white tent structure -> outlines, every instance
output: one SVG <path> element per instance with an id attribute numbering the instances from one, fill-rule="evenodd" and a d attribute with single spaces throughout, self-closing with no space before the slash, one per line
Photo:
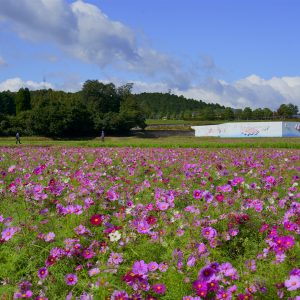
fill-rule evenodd
<path id="1" fill-rule="evenodd" d="M 194 126 L 190 127 L 195 131 L 195 136 L 200 137 L 300 137 L 300 122 L 237 122 L 235 123 L 227 123 L 216 125 L 198 126 Z"/>

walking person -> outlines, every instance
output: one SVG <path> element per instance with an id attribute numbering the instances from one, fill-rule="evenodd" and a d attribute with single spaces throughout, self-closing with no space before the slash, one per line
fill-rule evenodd
<path id="1" fill-rule="evenodd" d="M 104 131 L 102 128 L 101 134 L 100 138 L 101 136 L 101 141 L 104 142 L 105 134 L 104 135 Z"/>
<path id="2" fill-rule="evenodd" d="M 20 139 L 20 135 L 17 131 L 16 136 L 16 144 L 19 144 L 17 143 L 21 144 Z"/>

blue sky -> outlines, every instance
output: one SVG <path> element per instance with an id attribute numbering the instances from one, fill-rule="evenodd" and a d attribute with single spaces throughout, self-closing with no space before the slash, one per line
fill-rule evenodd
<path id="1" fill-rule="evenodd" d="M 47 88 L 62 89 L 68 91 L 75 91 L 80 89 L 83 82 L 88 79 L 96 79 L 106 82 L 113 82 L 118 85 L 133 81 L 135 92 L 151 91 L 166 92 L 171 89 L 172 93 L 209 102 L 215 102 L 234 107 L 265 107 L 276 108 L 282 103 L 293 103 L 300 106 L 300 1 L 296 0 L 162 0 L 143 1 L 139 0 L 0 0 L 0 90 L 17 90 L 24 85 L 32 89 Z"/>

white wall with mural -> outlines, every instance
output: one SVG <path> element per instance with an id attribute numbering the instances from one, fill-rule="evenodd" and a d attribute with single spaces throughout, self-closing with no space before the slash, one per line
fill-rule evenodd
<path id="1" fill-rule="evenodd" d="M 227 137 L 300 137 L 300 122 L 238 122 L 236 123 L 226 123 L 218 125 L 196 126 L 190 127 L 195 130 L 195 136 L 203 136 L 210 137 L 208 136 Z"/>

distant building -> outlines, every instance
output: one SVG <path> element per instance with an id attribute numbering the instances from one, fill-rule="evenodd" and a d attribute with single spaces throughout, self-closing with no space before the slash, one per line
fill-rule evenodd
<path id="1" fill-rule="evenodd" d="M 195 136 L 200 137 L 251 137 L 300 137 L 300 121 L 298 122 L 245 122 L 227 123 L 216 125 L 198 126 L 194 126 L 190 127 L 195 131 Z"/>

